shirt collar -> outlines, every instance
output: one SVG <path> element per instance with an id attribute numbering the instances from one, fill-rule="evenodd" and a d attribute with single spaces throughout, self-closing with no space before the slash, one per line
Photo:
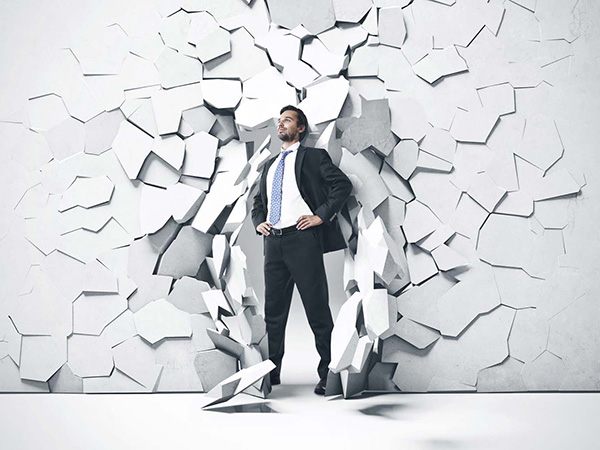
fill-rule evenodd
<path id="1" fill-rule="evenodd" d="M 300 142 L 298 141 L 288 147 L 287 150 L 289 151 L 293 151 L 298 149 L 300 145 Z M 282 147 L 281 152 L 282 154 L 285 150 L 284 151 Z"/>

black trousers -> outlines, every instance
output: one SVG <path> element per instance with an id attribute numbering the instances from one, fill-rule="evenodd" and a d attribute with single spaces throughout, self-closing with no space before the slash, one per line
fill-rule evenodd
<path id="1" fill-rule="evenodd" d="M 276 366 L 270 377 L 279 378 L 284 350 L 285 330 L 289 314 L 294 284 L 298 287 L 309 324 L 314 335 L 317 352 L 321 355 L 317 370 L 320 378 L 326 378 L 331 357 L 331 335 L 333 327 L 333 321 L 328 301 L 328 287 L 322 252 L 317 231 L 314 227 L 281 236 L 265 236 L 265 255 L 264 266 L 265 288 L 265 317 L 269 348 L 269 357 Z"/>

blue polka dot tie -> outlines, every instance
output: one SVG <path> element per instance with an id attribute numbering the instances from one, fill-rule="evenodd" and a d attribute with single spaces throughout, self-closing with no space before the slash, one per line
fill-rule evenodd
<path id="1" fill-rule="evenodd" d="M 275 225 L 280 219 L 281 215 L 282 187 L 284 168 L 285 157 L 293 150 L 287 150 L 282 153 L 282 156 L 276 168 L 273 181 L 271 196 L 271 206 L 269 216 L 269 220 L 272 225 Z"/>

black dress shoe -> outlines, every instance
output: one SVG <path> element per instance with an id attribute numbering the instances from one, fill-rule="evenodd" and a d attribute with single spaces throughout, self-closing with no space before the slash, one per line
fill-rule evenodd
<path id="1" fill-rule="evenodd" d="M 327 379 L 326 378 L 322 378 L 316 385 L 314 390 L 315 394 L 320 395 L 325 395 Z"/>

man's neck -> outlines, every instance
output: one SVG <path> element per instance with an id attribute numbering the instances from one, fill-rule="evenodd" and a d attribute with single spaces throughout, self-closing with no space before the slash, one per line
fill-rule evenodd
<path id="1" fill-rule="evenodd" d="M 299 140 L 295 140 L 293 141 L 283 141 L 282 148 L 284 150 L 286 150 L 291 146 L 297 143 L 298 141 Z"/>

